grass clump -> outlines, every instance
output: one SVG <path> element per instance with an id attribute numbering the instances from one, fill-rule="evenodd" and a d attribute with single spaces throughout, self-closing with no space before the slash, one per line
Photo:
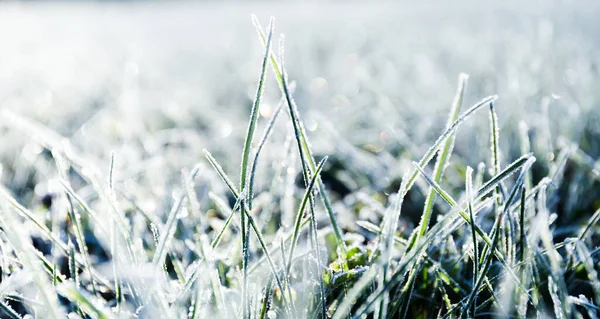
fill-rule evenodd
<path id="1" fill-rule="evenodd" d="M 7 185 L 1 189 L 0 239 L 2 276 L 0 308 L 3 318 L 22 318 L 26 313 L 39 318 L 61 318 L 66 315 L 85 318 L 284 318 L 435 318 L 518 317 L 597 318 L 600 301 L 598 226 L 600 212 L 596 204 L 579 208 L 577 219 L 557 219 L 557 212 L 576 178 L 597 181 L 597 162 L 564 136 L 554 158 L 533 148 L 544 135 L 529 136 L 527 123 L 519 123 L 518 156 L 500 147 L 502 102 L 497 95 L 485 97 L 461 113 L 466 97 L 468 75 L 461 74 L 446 124 L 432 144 L 417 155 L 407 150 L 391 160 L 404 175 L 382 189 L 364 181 L 346 194 L 333 193 L 330 157 L 318 154 L 309 141 L 327 137 L 307 129 L 302 110 L 296 103 L 283 59 L 283 36 L 279 42 L 279 54 L 273 53 L 274 19 L 269 22 L 266 34 L 254 16 L 254 23 L 264 49 L 257 89 L 249 109 L 250 118 L 243 139 L 239 185 L 229 179 L 228 169 L 206 148 L 204 158 L 190 170 L 181 167 L 180 184 L 171 185 L 172 194 L 153 212 L 143 209 L 135 191 L 152 185 L 126 186 L 127 167 L 120 167 L 114 151 L 106 175 L 63 137 L 43 125 L 6 110 L 1 113 L 7 129 L 21 131 L 48 151 L 51 174 L 61 189 L 52 205 L 39 213 L 24 206 Z M 482 163 L 475 172 L 470 165 L 480 160 L 475 149 L 468 154 L 454 150 L 464 143 L 456 132 L 466 123 L 481 121 L 476 114 L 489 107 L 489 172 Z M 266 124 L 259 120 L 269 72 L 273 74 L 279 90 L 279 104 Z M 300 167 L 298 178 L 276 178 L 269 184 L 260 180 L 259 170 L 271 170 L 280 159 L 290 162 L 287 170 Z M 286 145 L 270 145 L 274 133 L 286 132 Z M 413 230 L 399 226 L 416 212 Z M 254 135 L 262 124 L 265 130 L 257 144 Z M 286 220 L 284 207 L 297 207 Z M 367 221 L 359 218 L 364 209 L 370 213 Z M 471 125 L 472 134 L 483 134 Z M 283 197 L 281 189 L 292 191 Z"/>

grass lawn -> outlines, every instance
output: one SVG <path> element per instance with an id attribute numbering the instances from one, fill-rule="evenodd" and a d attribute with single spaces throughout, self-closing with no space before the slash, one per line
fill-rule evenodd
<path id="1" fill-rule="evenodd" d="M 116 3 L 0 3 L 0 132 L 0 318 L 475 318 L 598 318 L 600 314 L 600 57 L 600 6 L 591 1 L 556 1 L 543 4 L 505 2 L 486 5 L 467 0 L 456 3 L 309 4 L 152 2 Z"/>

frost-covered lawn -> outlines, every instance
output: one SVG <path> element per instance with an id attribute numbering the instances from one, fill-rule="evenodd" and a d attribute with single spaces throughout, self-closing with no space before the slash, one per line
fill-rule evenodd
<path id="1" fill-rule="evenodd" d="M 0 4 L 0 169 L 0 317 L 74 318 L 411 318 L 500 317 L 597 318 L 600 309 L 599 246 L 600 236 L 600 54 L 600 6 L 593 1 L 537 5 L 513 1 L 484 5 L 468 0 L 453 4 L 282 4 L 110 3 Z M 269 32 L 269 16 L 276 16 L 273 34 Z M 255 13 L 263 26 L 254 27 L 251 14 Z"/>

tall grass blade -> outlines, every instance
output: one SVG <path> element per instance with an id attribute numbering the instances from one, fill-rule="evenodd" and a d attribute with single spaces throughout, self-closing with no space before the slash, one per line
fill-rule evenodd
<path id="1" fill-rule="evenodd" d="M 275 111 L 271 116 L 266 126 L 262 136 L 256 150 L 253 161 L 250 174 L 250 178 L 248 188 L 248 198 L 253 198 L 254 194 L 254 183 L 255 175 L 258 164 L 258 160 L 262 150 L 265 145 L 267 140 L 273 131 L 274 125 L 280 113 L 283 108 L 284 103 L 284 99 L 282 98 L 277 107 Z"/>
<path id="2" fill-rule="evenodd" d="M 272 17 L 268 29 L 268 38 L 265 47 L 265 52 L 262 64 L 260 76 L 257 91 L 251 111 L 251 116 L 245 140 L 244 148 L 242 156 L 240 185 L 240 189 L 243 193 L 246 190 L 249 165 L 248 161 L 250 156 L 251 146 L 258 117 L 258 110 L 263 92 L 268 60 L 270 54 L 271 42 L 274 24 Z M 249 308 L 247 280 L 248 280 L 248 271 L 249 249 L 248 237 L 249 228 L 246 224 L 246 219 L 243 210 L 240 210 L 242 234 L 242 270 L 243 274 L 242 291 L 242 318 L 246 319 L 250 317 Z M 252 198 L 247 198 L 247 205 L 252 210 Z M 246 202 L 243 199 L 241 203 L 243 208 Z"/>
<path id="3" fill-rule="evenodd" d="M 271 56 L 271 64 L 282 93 L 286 99 L 294 128 L 296 139 L 300 141 L 299 146 L 301 154 L 304 151 L 306 162 L 311 171 L 315 171 L 316 167 L 314 159 L 309 147 L 309 143 L 305 131 L 300 122 L 296 105 L 291 96 L 291 89 L 284 74 L 283 67 L 280 67 L 273 54 Z M 318 190 L 328 215 L 338 245 L 342 251 L 342 255 L 346 255 L 347 250 L 343 237 L 342 231 L 338 224 L 332 205 L 321 178 L 317 180 Z M 266 44 L 266 38 L 258 20 L 254 17 L 253 19 L 255 23 L 257 31 L 262 42 Z M 304 182 L 307 182 L 307 177 Z"/>
<path id="4" fill-rule="evenodd" d="M 292 236 L 291 244 L 289 249 L 288 258 L 286 265 L 286 272 L 289 273 L 290 272 L 294 254 L 296 248 L 302 222 L 302 218 L 304 214 L 310 195 L 315 185 L 315 183 L 327 159 L 325 156 L 318 164 L 317 169 L 314 173 L 306 190 L 304 194 L 296 216 L 296 219 Z"/>
<path id="5" fill-rule="evenodd" d="M 444 170 L 451 156 L 454 145 L 455 138 L 455 131 L 450 134 L 443 144 L 437 151 L 438 156 L 434 168 L 434 180 L 439 183 L 443 175 Z M 436 192 L 431 186 L 427 195 L 418 230 L 411 240 L 411 244 L 419 240 L 425 233 L 429 225 L 435 199 Z M 450 128 L 453 122 L 457 120 L 462 102 L 464 92 L 467 82 L 468 76 L 462 73 L 459 77 L 459 84 L 450 112 L 446 126 L 446 131 Z M 408 296 L 403 301 L 403 306 L 405 310 L 401 313 L 406 314 L 414 286 L 414 282 L 418 268 L 417 267 L 411 270 L 408 280 L 403 291 L 403 295 Z M 399 196 L 404 196 L 404 192 Z"/>
<path id="6" fill-rule="evenodd" d="M 527 240 L 525 232 L 525 225 L 526 223 L 525 219 L 526 203 L 526 195 L 527 187 L 526 185 L 522 188 L 521 192 L 520 213 L 520 224 L 519 231 L 520 229 L 519 252 L 519 256 L 518 260 L 522 262 L 524 257 L 526 246 L 526 240 Z"/>
<path id="7" fill-rule="evenodd" d="M 282 283 L 274 263 L 271 257 L 260 230 L 256 224 L 247 206 L 245 204 L 241 209 L 241 210 L 248 220 L 250 225 L 255 233 L 261 247 L 270 267 L 279 289 L 283 292 L 284 291 Z M 240 194 L 235 187 L 227 175 L 226 175 L 221 166 L 208 151 L 204 150 L 205 155 L 207 159 L 228 187 L 230 191 L 233 195 L 236 200 L 240 198 Z M 288 313 L 289 311 L 288 303 L 283 296 L 284 303 L 286 306 Z"/>
<path id="8" fill-rule="evenodd" d="M 385 286 L 388 275 L 388 271 L 393 253 L 395 237 L 395 233 L 398 225 L 398 220 L 400 216 L 404 197 L 399 195 L 404 193 L 405 184 L 408 179 L 408 170 L 403 176 L 400 189 L 393 205 L 386 211 L 382 225 L 382 231 L 378 237 L 380 240 L 379 249 L 382 253 L 378 281 L 378 286 L 380 289 Z M 388 293 L 384 292 L 380 302 L 378 306 L 375 310 L 375 318 L 383 318 L 387 317 L 387 311 L 390 299 Z M 379 233 L 379 228 L 375 230 Z"/>
<path id="9" fill-rule="evenodd" d="M 467 312 L 471 308 L 471 304 L 475 302 L 475 299 L 480 286 L 486 279 L 487 274 L 493 258 L 500 236 L 500 228 L 502 224 L 503 212 L 499 211 L 499 213 L 496 218 L 494 235 L 492 241 L 489 252 L 484 260 L 482 267 L 476 282 L 468 299 L 462 311 L 463 314 Z M 463 315 L 460 316 L 463 317 Z"/>
<path id="10" fill-rule="evenodd" d="M 492 175 L 497 175 L 501 169 L 500 165 L 499 142 L 499 135 L 498 120 L 493 100 L 489 105 L 490 111 L 489 115 L 490 119 L 490 138 L 491 160 L 491 165 Z"/>
<path id="11" fill-rule="evenodd" d="M 531 152 L 531 143 L 529 137 L 529 127 L 525 121 L 519 121 L 519 132 L 521 151 L 522 154 L 527 154 Z M 528 191 L 533 187 L 532 182 L 531 174 L 529 171 L 525 177 L 525 184 Z"/>
<path id="12" fill-rule="evenodd" d="M 473 287 L 476 287 L 476 281 L 479 276 L 479 268 L 478 259 L 479 261 L 478 252 L 478 243 L 476 234 L 475 223 L 475 219 L 473 214 L 472 199 L 472 177 L 473 171 L 471 167 L 467 167 L 466 174 L 466 189 L 467 205 L 469 214 L 471 233 L 472 238 L 473 242 Z M 473 306 L 471 315 L 474 316 L 475 314 L 475 306 Z M 466 316 L 469 316 L 468 312 Z M 475 305 L 476 300 L 473 304 Z"/>
<path id="13" fill-rule="evenodd" d="M 438 156 L 435 164 L 433 176 L 434 180 L 439 183 L 441 180 L 445 169 L 450 159 L 454 145 L 456 130 L 446 140 L 438 152 Z M 464 74 L 460 74 L 459 78 L 459 82 L 456 94 L 454 98 L 446 126 L 447 131 L 451 127 L 452 123 L 456 121 L 458 117 L 468 79 L 468 75 Z M 423 212 L 419 227 L 416 240 L 420 239 L 425 233 L 428 227 L 432 212 L 436 193 L 434 189 L 430 187 L 429 191 L 426 198 Z"/>
<path id="14" fill-rule="evenodd" d="M 111 232 L 110 243 L 111 254 L 113 258 L 112 267 L 114 282 L 117 306 L 117 315 L 119 315 L 121 310 L 122 297 L 122 293 L 121 280 L 118 274 L 118 269 L 120 269 L 120 258 L 118 250 L 118 234 L 116 228 L 118 228 L 116 219 L 114 213 L 112 216 L 110 231 Z M 112 202 L 116 205 L 116 200 L 114 190 L 114 175 L 115 153 L 112 151 L 111 156 L 109 171 L 109 196 Z"/>

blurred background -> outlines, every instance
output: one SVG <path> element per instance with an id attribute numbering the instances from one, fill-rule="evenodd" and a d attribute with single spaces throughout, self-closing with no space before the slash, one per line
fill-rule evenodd
<path id="1" fill-rule="evenodd" d="M 203 160 L 202 149 L 209 149 L 233 176 L 237 176 L 243 140 L 259 73 L 263 49 L 250 18 L 254 13 L 265 26 L 270 16 L 275 16 L 275 32 L 285 34 L 285 66 L 296 87 L 295 97 L 317 154 L 337 156 L 357 173 L 346 184 L 352 190 L 368 185 L 390 186 L 404 172 L 398 162 L 418 159 L 443 130 L 460 71 L 470 75 L 464 109 L 490 94 L 498 94 L 497 110 L 500 116 L 502 163 L 507 164 L 522 153 L 517 141 L 520 120 L 526 122 L 536 155 L 552 160 L 559 147 L 560 135 L 579 146 L 594 159 L 599 156 L 600 72 L 600 6 L 597 1 L 494 1 L 487 3 L 468 0 L 449 2 L 392 3 L 332 2 L 321 3 L 255 2 L 18 2 L 0 2 L 0 107 L 34 121 L 69 139 L 74 151 L 107 173 L 111 151 L 115 150 L 120 181 L 135 179 L 136 185 L 123 184 L 125 188 L 150 190 L 149 197 L 169 196 L 172 185 L 179 184 L 180 170 Z M 10 187 L 26 205 L 39 203 L 39 197 L 51 190 L 52 165 L 41 147 L 20 124 L 4 116 L 0 160 L 3 166 L 2 182 Z M 480 112 L 457 131 L 456 160 L 473 166 L 488 159 L 489 125 L 486 112 Z M 288 120 L 280 120 L 265 152 L 265 163 L 260 172 L 266 179 L 257 179 L 265 188 L 282 152 L 281 147 L 292 131 Z M 270 72 L 259 124 L 263 126 L 276 108 L 281 95 Z M 356 175 L 366 175 L 367 183 L 362 183 Z M 462 177 L 450 186 L 462 187 Z"/>

